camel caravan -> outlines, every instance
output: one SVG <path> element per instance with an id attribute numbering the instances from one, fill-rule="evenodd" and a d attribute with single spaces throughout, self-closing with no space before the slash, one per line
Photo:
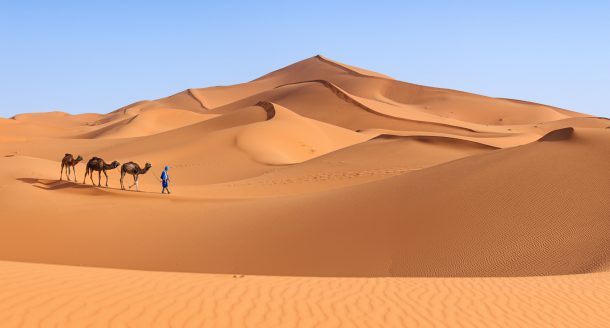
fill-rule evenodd
<path id="1" fill-rule="evenodd" d="M 103 173 L 106 179 L 105 182 L 105 187 L 108 188 L 108 175 L 106 171 L 119 167 L 120 163 L 116 160 L 110 163 L 105 162 L 102 158 L 96 157 L 92 157 L 86 164 L 86 168 L 83 184 L 85 184 L 87 176 L 89 175 L 91 183 L 95 186 L 93 175 L 94 171 L 98 171 L 98 182 L 97 186 L 101 188 L 101 174 Z M 121 174 L 120 181 L 121 189 L 125 191 L 124 184 L 124 178 L 126 174 L 133 175 L 134 183 L 128 188 L 130 189 L 135 186 L 136 191 L 139 191 L 139 176 L 147 173 L 152 167 L 151 163 L 146 163 L 143 168 L 136 163 L 131 161 L 121 165 Z M 72 154 L 66 153 L 61 161 L 60 182 L 63 178 L 64 167 L 65 168 L 67 181 L 72 181 L 70 177 L 72 171 L 74 178 L 74 182 L 76 182 L 76 165 L 83 160 L 83 157 L 79 155 L 75 158 Z M 167 172 L 170 167 L 166 166 L 160 179 L 163 186 L 163 191 L 167 190 L 168 192 L 167 185 L 169 181 L 169 176 Z"/>

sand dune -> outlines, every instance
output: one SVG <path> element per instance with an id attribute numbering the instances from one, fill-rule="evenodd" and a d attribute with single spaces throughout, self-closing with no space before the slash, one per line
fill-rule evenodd
<path id="1" fill-rule="evenodd" d="M 237 101 L 263 93 L 279 86 L 309 81 L 324 80 L 329 84 L 333 84 L 358 97 L 382 103 L 420 108 L 420 115 L 435 115 L 443 119 L 455 119 L 465 122 L 492 125 L 529 124 L 575 116 L 584 115 L 538 104 L 486 97 L 450 90 L 414 85 L 390 79 L 376 73 L 351 67 L 319 56 L 315 56 L 264 76 L 249 83 L 226 87 L 219 87 L 203 89 L 189 89 L 207 104 L 206 108 L 211 109 L 222 107 Z M 263 99 L 256 99 L 251 105 Z M 491 106 L 494 110 L 487 110 Z"/>
<path id="2" fill-rule="evenodd" d="M 496 148 L 504 148 L 518 146 L 530 143 L 539 139 L 540 135 L 531 132 L 529 133 L 481 133 L 476 136 L 466 136 L 457 134 L 420 131 L 397 131 L 381 129 L 368 129 L 360 132 L 367 135 L 380 136 L 427 137 L 434 137 L 447 138 L 472 142 Z"/>
<path id="3" fill-rule="evenodd" d="M 441 163 L 492 150 L 496 148 L 457 139 L 429 137 L 393 137 L 381 136 L 369 141 L 345 148 L 307 161 L 297 166 L 286 166 L 252 178 L 207 187 L 223 197 L 234 196 L 240 198 L 274 197 L 282 195 L 297 195 L 307 193 L 314 193 L 323 188 L 327 190 L 365 183 L 429 167 Z M 198 193 L 205 192 L 199 187 Z M 411 156 L 415 152 L 419 156 Z M 380 157 L 385 159 L 379 162 Z"/>
<path id="4" fill-rule="evenodd" d="M 408 105 L 398 106 L 384 102 L 379 102 L 375 100 L 368 99 L 352 95 L 330 82 L 323 80 L 314 80 L 295 83 L 289 85 L 304 83 L 319 83 L 327 88 L 339 98 L 364 110 L 375 114 L 391 118 L 436 124 L 459 128 L 463 128 L 465 127 L 455 122 L 422 112 L 418 112 L 416 106 Z M 287 85 L 283 85 L 279 87 L 286 86 Z M 471 129 L 465 128 L 471 131 Z"/>
<path id="5" fill-rule="evenodd" d="M 302 117 L 278 105 L 270 103 L 264 103 L 263 105 L 273 111 L 272 117 L 268 121 L 251 124 L 240 131 L 236 141 L 238 147 L 248 153 L 259 162 L 276 165 L 300 163 L 312 158 L 358 143 L 363 142 L 370 138 L 364 135 L 325 123 Z"/>
<path id="6" fill-rule="evenodd" d="M 82 131 L 86 131 L 88 127 L 86 126 L 88 121 L 95 120 L 103 116 L 100 114 L 86 114 L 72 115 L 62 112 L 50 112 L 48 113 L 38 113 L 22 114 L 16 115 L 10 119 L 4 119 L 0 120 L 2 128 L 0 132 L 1 137 L 0 142 L 10 141 L 22 141 L 39 138 L 62 137 L 72 136 Z"/>
<path id="7" fill-rule="evenodd" d="M 607 309 L 610 304 L 610 273 L 567 276 L 510 278 L 345 278 L 275 277 L 147 272 L 0 262 L 0 319 L 6 327 L 30 326 L 97 327 L 333 327 L 341 326 L 368 327 L 439 327 L 468 326 L 535 327 L 605 327 L 610 320 Z"/>
<path id="8" fill-rule="evenodd" d="M 160 195 L 127 193 L 116 190 L 101 190 L 100 197 L 90 198 L 88 192 L 92 188 L 57 184 L 57 168 L 52 161 L 42 161 L 16 156 L 2 159 L 3 165 L 15 167 L 8 185 L 13 192 L 5 197 L 12 220 L 2 222 L 2 229 L 9 236 L 0 241 L 0 254 L 4 259 L 140 269 L 222 273 L 236 271 L 249 274 L 333 276 L 519 276 L 598 272 L 609 265 L 610 230 L 607 199 L 610 180 L 601 178 L 610 156 L 608 129 L 578 129 L 569 140 L 536 142 L 522 146 L 498 150 L 484 150 L 459 159 L 396 175 L 376 175 L 377 181 L 367 180 L 332 189 L 322 184 L 320 189 L 278 198 L 246 199 L 239 200 L 219 194 L 210 197 L 204 186 L 175 191 L 175 196 L 163 199 Z M 238 180 L 259 175 L 261 180 L 274 180 L 269 168 L 244 156 L 232 158 L 240 163 L 223 162 L 226 173 L 213 178 Z M 37 242 L 44 250 L 30 247 L 27 239 L 11 237 L 31 233 L 31 225 L 40 227 L 45 233 L 36 235 Z M 51 210 L 66 222 L 60 225 L 36 215 Z M 53 199 L 51 203 L 23 206 L 23 202 L 38 197 Z M 106 213 L 86 209 L 110 206 L 120 216 L 108 218 Z M 155 190 L 154 181 L 145 176 L 144 190 Z M 231 142 L 224 146 L 226 158 L 240 154 L 239 150 L 228 153 Z M 270 194 L 264 189 L 273 187 L 273 183 L 258 185 L 260 194 Z M 87 213 L 87 220 L 71 216 L 72 211 Z M 111 186 L 117 188 L 118 172 L 111 174 Z M 289 176 L 307 175 L 295 166 Z M 350 156 L 365 157 L 368 152 L 363 148 Z M 234 135 L 230 128 L 213 137 Z M 39 163 L 40 170 L 32 172 L 30 162 Z M 191 172 L 180 166 L 175 171 Z M 75 246 L 83 252 L 70 252 Z M 175 254 L 180 254 L 180 261 L 174 261 Z M 149 223 L 144 230 L 141 219 Z M 223 190 L 231 196 L 231 187 Z M 184 172 L 175 178 L 184 179 Z M 236 178 L 240 171 L 246 176 Z M 54 208 L 64 202 L 66 207 Z M 396 168 L 391 162 L 387 169 Z M 86 233 L 95 230 L 96 236 Z"/>
<path id="9" fill-rule="evenodd" d="M 0 120 L 0 197 L 4 215 L 0 216 L 0 260 L 24 262 L 0 262 L 0 322 L 8 326 L 313 326 L 606 326 L 610 291 L 606 288 L 610 266 L 610 174 L 610 120 L 545 105 L 412 84 L 316 55 L 243 84 L 189 89 L 162 99 L 140 101 L 104 114 L 31 113 Z M 85 161 L 94 155 L 109 161 L 152 163 L 152 169 L 140 177 L 140 192 L 119 189 L 120 169 L 109 170 L 109 189 L 82 183 Z M 76 166 L 78 182 L 59 181 L 60 161 L 66 152 L 86 158 Z M 172 195 L 160 195 L 159 174 L 164 166 L 171 165 Z"/>
<path id="10" fill-rule="evenodd" d="M 80 136 L 82 138 L 127 138 L 151 135 L 175 129 L 209 119 L 218 116 L 213 114 L 198 114 L 190 111 L 182 110 L 152 109 L 118 121 L 113 122 L 104 127 Z"/>

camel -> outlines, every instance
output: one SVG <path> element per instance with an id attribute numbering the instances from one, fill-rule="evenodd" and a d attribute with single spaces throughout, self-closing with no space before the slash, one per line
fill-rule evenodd
<path id="1" fill-rule="evenodd" d="M 121 170 L 121 176 L 120 181 L 121 185 L 121 189 L 124 190 L 124 186 L 123 181 L 125 174 L 129 174 L 133 176 L 134 180 L 134 184 L 128 187 L 131 189 L 134 185 L 136 187 L 136 191 L 139 191 L 138 187 L 139 175 L 144 174 L 153 166 L 149 163 L 146 163 L 144 169 L 140 168 L 138 164 L 133 162 L 129 162 L 122 165 Z"/>
<path id="2" fill-rule="evenodd" d="M 61 162 L 60 181 L 62 180 L 64 167 L 66 168 L 66 176 L 68 181 L 71 181 L 70 176 L 70 167 L 74 173 L 74 181 L 76 181 L 77 180 L 75 167 L 79 162 L 83 160 L 82 156 L 78 155 L 76 159 L 74 158 L 72 154 L 68 153 L 66 153 Z"/>
<path id="3" fill-rule="evenodd" d="M 114 169 L 120 165 L 119 161 L 114 161 L 110 164 L 106 163 L 103 159 L 97 157 L 93 157 L 87 163 L 85 176 L 83 182 L 85 185 L 87 175 L 90 173 L 90 178 L 93 185 L 95 185 L 92 176 L 94 171 L 98 171 L 98 186 L 102 187 L 101 186 L 101 173 L 103 172 L 106 178 L 106 189 L 108 186 L 108 176 L 106 172 L 108 170 Z"/>

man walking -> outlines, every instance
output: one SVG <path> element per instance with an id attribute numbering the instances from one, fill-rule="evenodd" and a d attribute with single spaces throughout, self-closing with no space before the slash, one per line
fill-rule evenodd
<path id="1" fill-rule="evenodd" d="M 161 175 L 162 189 L 162 195 L 167 189 L 167 193 L 170 194 L 170 191 L 168 187 L 170 179 L 168 174 L 169 166 L 165 166 L 165 168 Z"/>

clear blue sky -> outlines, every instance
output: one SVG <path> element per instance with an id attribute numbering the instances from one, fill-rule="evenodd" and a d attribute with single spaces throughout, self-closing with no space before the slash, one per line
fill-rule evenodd
<path id="1" fill-rule="evenodd" d="M 610 1 L 382 1 L 180 1 L 0 1 L 0 116 L 8 117 L 21 112 L 60 110 L 70 112 L 107 112 L 138 100 L 160 98 L 191 87 L 203 87 L 244 82 L 296 61 L 318 54 L 349 64 L 377 71 L 408 82 L 456 89 L 492 96 L 530 100 L 606 117 L 610 116 Z"/>

